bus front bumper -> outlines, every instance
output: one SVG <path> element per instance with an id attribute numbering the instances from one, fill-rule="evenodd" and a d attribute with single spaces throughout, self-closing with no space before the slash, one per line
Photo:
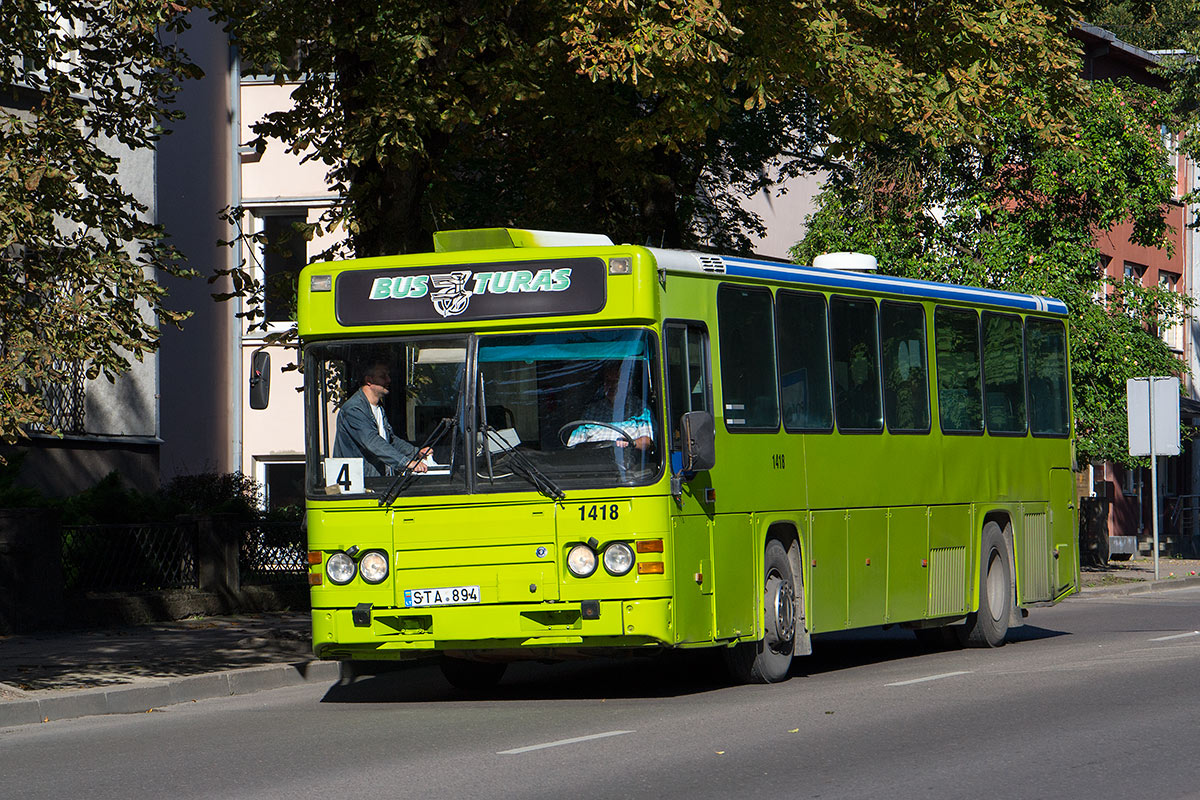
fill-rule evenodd
<path id="1" fill-rule="evenodd" d="M 596 601 L 589 611 L 578 602 L 451 606 L 431 608 L 314 608 L 312 612 L 314 652 L 318 657 L 333 659 L 406 659 L 442 652 L 487 651 L 512 651 L 515 658 L 526 652 L 531 657 L 542 657 L 544 650 L 656 647 L 673 643 L 671 600 L 657 599 Z"/>

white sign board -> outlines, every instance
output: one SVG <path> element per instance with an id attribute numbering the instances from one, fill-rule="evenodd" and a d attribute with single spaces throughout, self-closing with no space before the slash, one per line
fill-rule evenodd
<path id="1" fill-rule="evenodd" d="M 1179 379 L 1174 377 L 1129 378 L 1127 385 L 1128 426 L 1130 454 L 1134 456 L 1175 456 L 1180 454 Z"/>
<path id="2" fill-rule="evenodd" d="M 327 493 L 361 494 L 365 491 L 364 480 L 364 466 L 362 458 L 326 458 L 324 461 L 326 489 Z"/>

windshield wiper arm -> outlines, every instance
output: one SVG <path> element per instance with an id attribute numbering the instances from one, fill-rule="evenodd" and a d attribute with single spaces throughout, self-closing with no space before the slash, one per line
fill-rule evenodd
<path id="1" fill-rule="evenodd" d="M 489 471 L 490 463 L 491 442 L 494 442 L 500 450 L 509 456 L 511 471 L 531 484 L 542 494 L 553 500 L 560 501 L 565 500 L 565 495 L 560 488 L 521 452 L 501 436 L 495 428 L 485 425 L 483 429 L 485 436 L 484 447 L 489 456 Z"/>
<path id="2" fill-rule="evenodd" d="M 414 471 L 414 466 L 419 459 L 412 459 L 399 473 L 379 501 L 380 506 L 388 505 L 406 489 L 410 482 Z M 451 428 L 457 429 L 455 418 L 447 417 L 441 419 L 426 439 L 417 449 L 418 454 L 427 447 L 431 448 L 438 443 Z"/>

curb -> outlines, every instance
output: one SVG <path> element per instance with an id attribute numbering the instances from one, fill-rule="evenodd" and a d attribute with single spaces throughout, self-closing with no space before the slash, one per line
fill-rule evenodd
<path id="1" fill-rule="evenodd" d="M 1189 577 L 1183 578 L 1162 578 L 1158 580 L 1136 581 L 1124 584 L 1097 586 L 1082 588 L 1079 594 L 1099 594 L 1128 595 L 1187 588 L 1200 586 L 1200 577 Z"/>
<path id="2" fill-rule="evenodd" d="M 169 679 L 150 679 L 132 686 L 62 693 L 42 698 L 24 698 L 0 703 L 0 728 L 96 715 L 142 713 L 161 707 L 193 701 L 253 693 L 266 690 L 310 683 L 333 681 L 339 679 L 339 661 L 311 661 L 296 663 L 276 664 Z"/>

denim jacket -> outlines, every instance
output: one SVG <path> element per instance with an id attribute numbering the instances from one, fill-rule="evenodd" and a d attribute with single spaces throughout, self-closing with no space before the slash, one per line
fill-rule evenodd
<path id="1" fill-rule="evenodd" d="M 403 439 L 394 436 L 390 422 L 386 413 L 382 416 L 386 439 L 381 437 L 369 400 L 360 388 L 354 395 L 343 404 L 337 415 L 336 432 L 332 455 L 336 458 L 355 458 L 360 457 L 364 459 L 364 477 L 373 477 L 387 474 L 401 468 L 417 456 L 418 449 Z"/>

